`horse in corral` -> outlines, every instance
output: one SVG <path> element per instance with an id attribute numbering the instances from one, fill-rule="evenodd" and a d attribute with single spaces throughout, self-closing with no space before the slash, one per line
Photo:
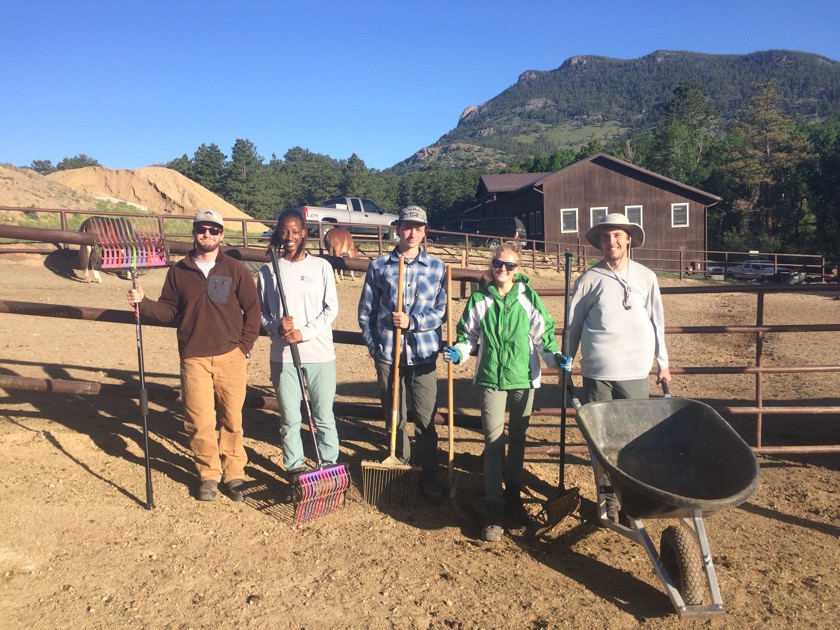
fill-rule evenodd
<path id="1" fill-rule="evenodd" d="M 79 228 L 79 232 L 96 234 L 96 245 L 81 245 L 79 252 L 80 267 L 84 273 L 84 282 L 90 282 L 90 273 L 92 270 L 94 282 L 101 283 L 100 271 L 103 267 L 107 269 L 125 269 L 129 267 L 129 260 L 132 255 L 130 243 L 136 242 L 136 234 L 130 221 L 123 217 L 109 217 L 93 216 L 85 220 Z"/>
<path id="2" fill-rule="evenodd" d="M 358 258 L 359 251 L 354 242 L 352 234 L 346 229 L 337 227 L 329 230 L 324 236 L 324 245 L 329 255 L 339 257 Z M 334 269 L 335 278 L 338 283 L 344 274 L 337 269 Z M 350 278 L 355 281 L 355 273 L 350 269 Z"/>

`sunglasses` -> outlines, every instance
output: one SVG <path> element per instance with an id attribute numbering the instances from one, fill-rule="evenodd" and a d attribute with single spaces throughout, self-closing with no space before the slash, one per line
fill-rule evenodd
<path id="1" fill-rule="evenodd" d="M 199 235 L 209 232 L 212 236 L 217 236 L 223 233 L 223 228 L 218 227 L 198 226 L 193 228 L 194 234 Z"/>
<path id="2" fill-rule="evenodd" d="M 517 263 L 508 261 L 503 261 L 495 259 L 490 263 L 494 269 L 500 269 L 503 267 L 507 269 L 507 271 L 513 271 L 518 265 Z"/>

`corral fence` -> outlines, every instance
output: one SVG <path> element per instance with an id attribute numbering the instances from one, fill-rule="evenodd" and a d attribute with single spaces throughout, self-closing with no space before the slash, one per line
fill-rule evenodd
<path id="1" fill-rule="evenodd" d="M 755 321 L 753 325 L 725 326 L 670 326 L 665 329 L 666 336 L 687 334 L 700 335 L 743 334 L 752 338 L 755 350 L 754 359 L 748 366 L 670 366 L 673 375 L 718 375 L 751 374 L 755 377 L 755 394 L 751 401 L 733 401 L 731 405 L 716 405 L 723 417 L 750 416 L 756 419 L 752 448 L 762 454 L 840 453 L 840 445 L 804 444 L 769 446 L 764 444 L 764 419 L 768 416 L 840 416 L 840 405 L 808 405 L 806 400 L 795 406 L 767 405 L 764 377 L 771 374 L 824 373 L 840 373 L 840 364 L 771 366 L 765 363 L 764 339 L 767 334 L 840 332 L 840 324 L 797 324 L 769 325 L 764 322 L 765 300 L 770 293 L 799 293 L 840 294 L 840 286 L 827 284 L 803 285 L 716 285 L 661 288 L 662 294 L 712 294 L 743 293 L 756 295 Z M 82 395 L 98 395 L 138 398 L 137 387 L 77 381 L 27 378 L 14 375 L 0 375 L 0 388 Z M 0 313 L 131 324 L 135 323 L 133 312 L 126 311 L 0 300 Z M 92 244 L 93 234 L 0 225 L 0 237 L 16 239 L 24 234 L 31 239 L 51 243 Z M 336 402 L 336 414 L 352 417 L 377 418 L 382 413 L 378 405 L 362 405 Z M 149 390 L 149 400 L 175 402 L 180 395 L 177 389 L 151 386 Z M 244 247 L 230 249 L 231 254 L 243 260 L 268 261 L 265 251 Z M 366 269 L 367 261 L 325 257 L 337 268 L 359 271 Z M 277 409 L 275 398 L 250 395 L 245 405 L 252 408 Z M 362 345 L 361 333 L 348 331 L 334 331 L 335 342 Z M 456 425 L 475 428 L 481 427 L 478 414 L 455 414 Z M 479 271 L 453 268 L 453 278 L 466 283 L 478 280 Z M 192 246 L 189 241 L 169 241 L 172 254 L 186 254 Z M 559 447 L 528 447 L 528 454 L 559 455 Z M 560 416 L 560 408 L 534 409 L 533 416 Z M 563 289 L 544 289 L 539 292 L 544 296 L 563 296 Z M 585 445 L 571 445 L 569 452 L 585 453 Z M 557 369 L 547 369 L 542 373 L 547 377 L 557 376 Z M 444 417 L 439 413 L 434 421 L 444 425 Z M 574 417 L 574 409 L 568 409 L 568 416 Z M 829 346 L 840 350 L 840 342 Z"/>
<path id="2" fill-rule="evenodd" d="M 826 267 L 825 258 L 817 255 L 722 251 L 696 251 L 645 248 L 631 251 L 634 259 L 655 271 L 673 273 L 678 277 L 724 279 L 708 271 L 713 265 L 725 269 L 748 258 L 759 258 L 771 261 L 775 267 L 785 267 L 798 270 L 803 279 L 810 282 L 837 281 L 837 273 Z M 19 217 L 13 223 L 21 227 L 32 227 L 66 232 L 76 230 L 88 216 L 154 218 L 158 220 L 161 233 L 168 242 L 192 242 L 191 230 L 193 215 L 182 215 L 135 213 L 106 213 L 76 210 L 9 207 L 0 207 L 0 212 Z M 563 251 L 569 248 L 575 259 L 575 271 L 582 271 L 600 258 L 601 253 L 583 241 L 570 245 L 529 239 L 521 249 L 522 266 L 534 269 L 548 269 L 561 272 L 564 260 Z M 227 245 L 264 250 L 268 244 L 268 233 L 274 224 L 273 220 L 226 218 L 225 241 Z M 465 233 L 463 243 L 448 245 L 427 245 L 429 252 L 447 262 L 465 269 L 486 267 L 494 250 L 474 245 Z M 375 258 L 394 246 L 393 229 L 388 226 L 370 226 L 370 234 L 354 234 L 362 256 L 368 259 Z M 323 234 L 333 227 L 358 227 L 352 224 L 336 223 L 314 223 L 310 225 L 310 249 L 317 249 L 323 254 Z M 16 242 L 15 246 L 0 249 L 0 253 L 47 253 L 52 250 L 38 242 Z M 50 240 L 53 248 L 65 248 L 75 241 Z M 453 235 L 453 233 L 431 230 L 435 233 Z"/>

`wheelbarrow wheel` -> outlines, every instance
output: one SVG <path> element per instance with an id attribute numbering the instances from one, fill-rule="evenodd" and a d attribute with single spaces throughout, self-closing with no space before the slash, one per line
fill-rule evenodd
<path id="1" fill-rule="evenodd" d="M 662 533 L 660 543 L 660 557 L 665 567 L 678 589 L 686 605 L 702 605 L 706 592 L 706 581 L 702 561 L 696 544 L 690 533 L 680 526 L 669 526 Z"/>

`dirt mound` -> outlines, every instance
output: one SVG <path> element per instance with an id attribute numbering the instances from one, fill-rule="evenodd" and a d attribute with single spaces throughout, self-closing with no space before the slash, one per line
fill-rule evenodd
<path id="1" fill-rule="evenodd" d="M 212 208 L 226 218 L 237 219 L 250 219 L 251 217 L 217 195 L 175 171 L 161 167 L 148 167 L 135 170 L 113 169 L 97 166 L 55 172 L 45 177 L 30 169 L 5 166 L 0 166 L 0 207 L 82 210 L 92 211 L 101 198 L 114 203 L 122 201 L 154 214 L 193 215 L 202 209 Z M 4 213 L 0 210 L 0 219 L 15 221 L 20 219 L 20 213 Z M 249 232 L 260 233 L 266 229 L 263 224 L 249 224 Z"/>
<path id="2" fill-rule="evenodd" d="M 118 169 L 114 170 L 98 166 L 58 171 L 47 176 L 47 180 L 61 183 L 71 188 L 94 196 L 115 199 L 142 206 L 152 213 L 159 214 L 193 215 L 201 209 L 210 208 L 219 212 L 223 217 L 245 219 L 251 217 L 215 194 L 172 169 L 160 167 L 148 167 L 135 170 Z"/>
<path id="3" fill-rule="evenodd" d="M 30 169 L 4 166 L 0 166 L 0 206 L 11 207 L 82 210 L 91 208 L 95 202 L 88 194 L 81 194 L 59 181 L 49 179 Z M 6 215 L 21 216 L 17 213 L 4 213 L 0 212 L 0 216 Z"/>

